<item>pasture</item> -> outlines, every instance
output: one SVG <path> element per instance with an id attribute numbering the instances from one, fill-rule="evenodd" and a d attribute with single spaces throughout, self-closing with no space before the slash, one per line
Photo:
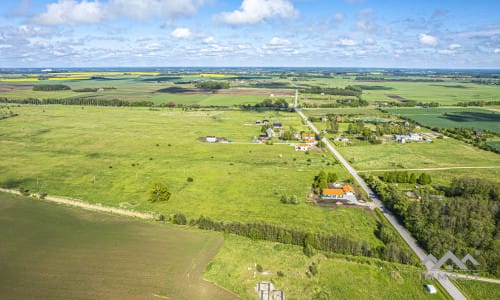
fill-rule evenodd
<path id="1" fill-rule="evenodd" d="M 492 131 L 500 134 L 500 114 L 496 112 L 489 110 L 477 108 L 394 108 L 392 109 L 387 109 L 389 112 L 409 118 L 423 125 L 435 128 L 472 128 Z"/>
<path id="2" fill-rule="evenodd" d="M 447 295 L 441 290 L 435 295 L 429 295 L 423 286 L 427 283 L 432 283 L 438 288 L 437 283 L 420 280 L 419 275 L 421 271 L 416 267 L 389 263 L 374 259 L 339 256 L 326 257 L 323 253 L 308 257 L 303 254 L 301 247 L 261 241 L 254 241 L 236 236 L 226 235 L 224 244 L 214 259 L 207 267 L 204 278 L 223 286 L 236 293 L 244 299 L 256 299 L 255 285 L 259 281 L 272 281 L 276 289 L 280 289 L 284 291 L 286 299 L 415 299 L 447 299 Z M 317 267 L 317 274 L 313 275 L 309 268 L 314 262 Z M 261 273 L 255 268 L 258 263 L 263 268 Z"/>
<path id="3" fill-rule="evenodd" d="M 212 284 L 201 279 L 205 267 L 217 252 L 223 241 L 222 236 L 212 233 L 198 232 L 72 208 L 41 201 L 23 198 L 1 193 L 0 198 L 0 294 L 2 299 L 195 299 L 238 299 L 234 295 Z"/>
<path id="4" fill-rule="evenodd" d="M 310 204 L 307 197 L 313 179 L 321 169 L 338 174 L 340 180 L 348 180 L 349 176 L 330 154 L 319 152 L 303 153 L 286 144 L 265 145 L 252 143 L 252 137 L 260 135 L 260 126 L 253 125 L 257 119 L 283 122 L 285 129 L 307 130 L 296 114 L 283 112 L 205 111 L 188 111 L 161 109 L 59 106 L 24 106 L 15 108 L 18 117 L 2 120 L 0 151 L 10 157 L 1 161 L 0 186 L 10 188 L 26 188 L 33 192 L 43 191 L 49 194 L 146 212 L 157 212 L 169 216 L 176 213 L 184 213 L 189 220 L 203 215 L 224 222 L 265 222 L 309 230 L 335 234 L 346 234 L 375 247 L 382 244 L 374 235 L 377 217 L 370 211 L 341 207 L 331 211 Z M 173 194 L 169 202 L 155 203 L 147 202 L 147 190 L 152 182 L 158 180 L 164 182 Z M 210 135 L 225 137 L 233 142 L 226 144 L 212 144 L 200 142 L 199 138 Z M 281 195 L 296 195 L 301 202 L 297 205 L 281 204 Z"/>

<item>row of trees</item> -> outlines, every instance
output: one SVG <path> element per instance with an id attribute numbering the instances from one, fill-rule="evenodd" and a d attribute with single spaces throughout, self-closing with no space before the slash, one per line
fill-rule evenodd
<path id="1" fill-rule="evenodd" d="M 43 84 L 41 85 L 34 85 L 32 89 L 34 91 L 54 91 L 71 90 L 71 88 L 69 86 L 60 84 Z"/>
<path id="2" fill-rule="evenodd" d="M 496 106 L 500 105 L 500 101 L 491 101 L 477 100 L 475 101 L 459 102 L 455 105 L 458 106 L 464 107 L 473 106 L 480 106 L 478 107 L 487 106 Z"/>
<path id="3" fill-rule="evenodd" d="M 422 246 L 429 252 L 438 258 L 449 250 L 462 257 L 469 253 L 479 262 L 482 270 L 496 276 L 500 276 L 500 242 L 498 238 L 500 225 L 499 215 L 500 211 L 500 185 L 482 179 L 466 177 L 453 179 L 449 187 L 444 189 L 447 197 L 437 200 L 433 196 L 433 192 L 429 189 L 420 190 L 421 201 L 411 201 L 400 191 L 394 185 L 385 183 L 376 177 L 372 176 L 366 179 L 388 208 L 392 210 Z"/>
<path id="4" fill-rule="evenodd" d="M 360 97 L 362 93 L 362 89 L 360 87 L 356 86 L 350 86 L 350 85 L 343 88 L 326 88 L 317 86 L 313 86 L 308 88 L 304 90 L 305 93 L 316 94 L 334 95 L 347 96 L 351 96 Z"/>
<path id="5" fill-rule="evenodd" d="M 208 230 L 220 231 L 248 237 L 255 240 L 264 240 L 302 246 L 305 253 L 311 254 L 312 249 L 327 251 L 357 256 L 363 256 L 379 258 L 386 260 L 408 264 L 415 264 L 417 261 L 410 250 L 400 248 L 395 242 L 385 246 L 381 246 L 374 248 L 366 242 L 357 240 L 350 236 L 344 235 L 329 235 L 321 233 L 313 233 L 298 229 L 285 228 L 277 225 L 262 223 L 227 223 L 215 221 L 207 217 L 202 216 L 196 220 L 189 221 L 190 226 L 196 226 L 201 229 Z"/>
<path id="6" fill-rule="evenodd" d="M 93 97 L 76 97 L 61 99 L 55 99 L 51 98 L 47 99 L 30 98 L 24 99 L 9 99 L 4 97 L 0 97 L 0 102 L 7 103 L 27 104 L 36 105 L 47 105 L 51 104 L 68 105 L 95 106 L 122 106 L 145 107 L 150 107 L 154 105 L 154 103 L 150 101 L 127 101 L 116 99 L 101 99 Z"/>
<path id="7" fill-rule="evenodd" d="M 266 99 L 261 102 L 254 105 L 247 104 L 247 105 L 240 106 L 244 109 L 256 109 L 267 108 L 282 109 L 286 109 L 289 107 L 289 103 L 283 98 L 279 98 L 274 100 L 272 99 Z"/>
<path id="8" fill-rule="evenodd" d="M 230 83 L 227 81 L 205 81 L 197 83 L 194 86 L 200 89 L 209 90 L 228 89 L 230 88 Z"/>
<path id="9" fill-rule="evenodd" d="M 379 178 L 389 183 L 408 183 L 413 184 L 417 183 L 423 185 L 431 184 L 432 182 L 431 176 L 427 173 L 421 173 L 417 178 L 417 174 L 406 171 L 390 171 L 388 172 L 384 172 L 383 176 Z"/>

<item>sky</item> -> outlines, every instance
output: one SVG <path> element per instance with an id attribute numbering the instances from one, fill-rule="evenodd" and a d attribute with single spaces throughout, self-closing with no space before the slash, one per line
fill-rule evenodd
<path id="1" fill-rule="evenodd" d="M 355 0 L 18 0 L 0 0 L 0 68 L 19 67 L 180 67 L 203 66 L 227 67 L 234 66 L 277 67 L 365 67 L 384 68 L 500 68 L 500 1 L 482 0 L 397 1 Z"/>

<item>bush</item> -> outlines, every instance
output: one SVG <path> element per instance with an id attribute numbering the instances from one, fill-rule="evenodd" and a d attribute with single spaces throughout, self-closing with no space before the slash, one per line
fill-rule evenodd
<path id="1" fill-rule="evenodd" d="M 263 267 L 259 264 L 256 265 L 256 270 L 259 272 L 263 272 Z"/>
<path id="2" fill-rule="evenodd" d="M 192 182 L 195 180 L 191 177 L 188 177 L 187 180 L 187 182 Z"/>
<path id="3" fill-rule="evenodd" d="M 283 273 L 285 272 L 279 271 L 277 273 L 278 278 L 279 277 L 284 277 L 285 274 Z"/>
<path id="4" fill-rule="evenodd" d="M 317 264 L 313 262 L 309 267 L 309 270 L 312 275 L 317 275 L 318 271 L 317 266 Z"/>
<path id="5" fill-rule="evenodd" d="M 182 214 L 175 214 L 173 218 L 173 224 L 184 225 L 188 224 L 187 223 L 186 217 Z"/>

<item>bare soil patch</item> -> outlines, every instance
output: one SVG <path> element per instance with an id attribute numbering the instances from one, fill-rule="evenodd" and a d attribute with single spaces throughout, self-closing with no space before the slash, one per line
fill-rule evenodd
<path id="1" fill-rule="evenodd" d="M 33 85 L 27 85 L 5 84 L 0 84 L 0 92 L 7 92 L 19 90 L 31 90 L 33 87 Z"/>
<path id="2" fill-rule="evenodd" d="M 268 96 L 272 95 L 277 96 L 295 96 L 295 90 L 277 89 L 253 89 L 249 88 L 237 89 L 222 89 L 213 91 L 194 88 L 172 87 L 161 89 L 156 91 L 160 93 L 181 94 L 192 95 L 199 94 L 203 94 L 207 95 L 209 94 L 232 95 L 257 95 Z"/>

